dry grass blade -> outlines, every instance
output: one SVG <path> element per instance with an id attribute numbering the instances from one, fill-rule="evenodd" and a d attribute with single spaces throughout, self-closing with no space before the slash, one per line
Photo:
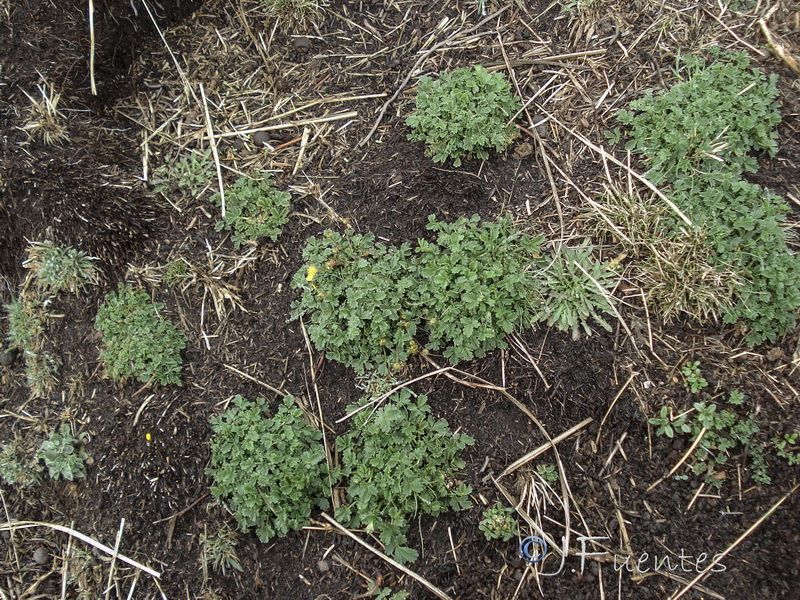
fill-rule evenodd
<path id="1" fill-rule="evenodd" d="M 707 430 L 705 427 L 703 427 L 694 442 L 679 460 L 666 475 L 660 478 L 646 489 L 648 493 L 651 491 L 666 479 L 672 476 L 680 467 L 690 457 L 701 441 Z"/>
<path id="2" fill-rule="evenodd" d="M 419 381 L 441 374 L 447 374 L 453 367 L 443 367 L 417 377 L 397 385 L 389 391 L 370 401 L 360 406 L 340 419 L 335 422 L 340 423 L 345 421 L 361 411 L 369 407 L 374 406 L 376 411 L 381 402 L 395 393 L 408 386 Z"/>
<path id="3" fill-rule="evenodd" d="M 322 405 L 319 390 L 317 383 L 317 374 L 314 363 L 313 349 L 302 318 L 301 317 L 300 323 L 307 349 L 309 366 L 317 407 L 317 416 L 319 420 L 319 426 L 322 436 L 325 453 L 326 462 L 328 466 L 328 480 L 330 495 L 336 509 L 337 496 L 333 492 L 334 482 L 331 473 L 333 472 L 335 460 L 335 453 L 329 445 L 326 430 L 326 426 L 322 411 Z"/>
<path id="4" fill-rule="evenodd" d="M 632 276 L 645 291 L 646 304 L 657 307 L 661 316 L 668 322 L 684 314 L 700 321 L 718 320 L 733 303 L 733 295 L 742 281 L 733 269 L 717 263 L 706 233 L 696 227 L 682 228 L 679 232 L 674 229 L 673 220 L 663 205 L 650 195 L 640 195 L 635 190 L 623 191 L 614 184 L 605 185 L 605 192 L 602 202 L 589 202 L 591 209 L 587 219 L 590 229 L 597 235 L 614 237 L 633 260 Z"/>
<path id="5" fill-rule="evenodd" d="M 233 372 L 249 380 L 254 382 L 271 391 L 277 394 L 282 397 L 289 395 L 288 393 L 256 378 L 228 364 L 224 364 L 223 366 Z"/>
<path id="6" fill-rule="evenodd" d="M 762 17 L 758 22 L 762 32 L 764 35 L 770 48 L 776 56 L 780 59 L 796 74 L 800 75 L 800 60 L 792 53 L 787 49 L 787 45 L 781 41 L 778 37 L 771 32 L 764 19 Z"/>
<path id="7" fill-rule="evenodd" d="M 66 116 L 59 110 L 58 106 L 61 96 L 40 74 L 43 83 L 36 85 L 41 99 L 35 98 L 22 89 L 23 93 L 31 102 L 28 119 L 21 129 L 31 136 L 39 137 L 47 145 L 57 145 L 69 139 L 66 127 Z"/>
<path id="8" fill-rule="evenodd" d="M 510 464 L 500 475 L 500 477 L 508 475 L 550 449 L 555 447 L 556 444 L 573 435 L 594 421 L 592 418 L 587 418 L 556 437 Z"/>
<path id="9" fill-rule="evenodd" d="M 796 485 L 774 504 L 741 535 L 721 553 L 714 555 L 712 562 L 683 588 L 677 593 L 670 597 L 670 600 L 678 600 L 682 597 L 698 582 L 711 572 L 713 568 L 764 522 L 768 518 L 800 487 L 800 483 Z"/>
<path id="10" fill-rule="evenodd" d="M 206 127 L 207 135 L 214 160 L 217 176 L 221 207 L 221 216 L 224 218 L 226 214 L 225 189 L 220 163 L 220 159 L 210 114 L 208 108 L 208 104 L 205 92 L 204 86 L 201 82 L 200 89 Z"/>
<path id="11" fill-rule="evenodd" d="M 96 548 L 110 556 L 116 556 L 117 559 L 156 578 L 160 578 L 161 573 L 154 570 L 140 563 L 121 554 L 115 552 L 115 550 L 73 529 L 63 526 L 55 524 L 33 521 L 10 521 L 5 523 L 0 523 L 0 531 L 14 531 L 19 529 L 23 529 L 37 527 L 44 527 L 65 533 Z"/>
<path id="12" fill-rule="evenodd" d="M 669 198 L 648 180 L 644 177 L 607 152 L 602 148 L 594 144 L 585 137 L 563 123 L 553 115 L 540 106 L 539 110 L 549 118 L 553 122 L 557 124 L 570 134 L 606 160 L 608 160 L 620 167 L 626 170 L 629 174 L 642 183 L 668 205 L 673 212 L 685 223 L 691 226 L 692 222 Z"/>
<path id="13" fill-rule="evenodd" d="M 434 595 L 443 600 L 451 600 L 449 596 L 426 580 L 426 579 L 394 560 L 379 550 L 366 542 L 344 527 L 323 511 L 320 515 L 333 526 L 337 530 L 346 535 L 371 552 L 389 564 L 412 578 L 422 585 Z"/>
<path id="14" fill-rule="evenodd" d="M 117 559 L 119 555 L 119 549 L 125 525 L 125 520 L 123 517 L 120 522 L 120 526 L 117 535 L 109 569 L 108 579 L 106 589 L 105 600 L 109 600 L 113 580 L 114 582 L 114 573 Z"/>

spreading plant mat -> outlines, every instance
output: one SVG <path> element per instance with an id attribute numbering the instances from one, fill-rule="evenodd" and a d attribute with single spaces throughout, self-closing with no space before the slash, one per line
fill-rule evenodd
<path id="1" fill-rule="evenodd" d="M 0 2 L 0 596 L 7 598 L 387 599 L 472 598 L 796 598 L 800 573 L 800 359 L 798 226 L 800 145 L 799 12 L 794 3 L 574 0 L 436 0 L 167 0 L 35 2 Z"/>

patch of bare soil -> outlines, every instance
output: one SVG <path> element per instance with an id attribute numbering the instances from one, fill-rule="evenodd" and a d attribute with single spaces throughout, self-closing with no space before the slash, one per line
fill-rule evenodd
<path id="1" fill-rule="evenodd" d="M 0 1 L 0 301 L 8 303 L 18 294 L 26 274 L 22 266 L 28 241 L 48 239 L 77 247 L 101 259 L 102 284 L 79 296 L 61 295 L 48 308 L 47 347 L 59 357 L 58 385 L 46 398 L 30 396 L 21 359 L 0 368 L 0 440 L 34 445 L 64 421 L 89 434 L 87 476 L 74 482 L 44 480 L 34 488 L 0 487 L 6 524 L 0 546 L 0 596 L 14 598 L 68 597 L 352 599 L 374 597 L 378 585 L 411 592 L 411 598 L 435 597 L 428 588 L 336 530 L 318 514 L 308 528 L 263 545 L 250 533 L 240 533 L 235 551 L 243 571 L 216 572 L 208 565 L 202 537 L 236 521 L 209 493 L 209 420 L 232 395 L 276 397 L 274 387 L 320 405 L 327 425 L 338 435 L 349 425 L 337 422 L 362 393 L 352 372 L 308 347 L 300 323 L 289 318 L 296 295 L 289 285 L 308 237 L 349 225 L 393 244 L 425 237 L 429 214 L 448 221 L 460 216 L 513 214 L 523 227 L 553 240 L 546 250 L 583 238 L 587 198 L 602 201 L 604 184 L 628 177 L 584 142 L 606 145 L 602 132 L 616 126 L 613 113 L 646 90 L 664 88 L 676 56 L 715 44 L 733 48 L 764 47 L 755 12 L 722 11 L 717 3 L 595 0 L 571 15 L 554 2 L 333 1 L 306 27 L 274 21 L 259 1 L 94 2 L 94 77 L 98 94 L 91 93 L 89 21 L 86 2 Z M 473 508 L 420 521 L 409 537 L 422 556 L 410 568 L 447 598 L 678 598 L 775 598 L 796 599 L 800 575 L 797 468 L 767 452 L 771 485 L 755 483 L 748 455 L 729 456 L 718 491 L 696 477 L 667 477 L 690 449 L 691 439 L 658 437 L 649 421 L 665 405 L 682 412 L 699 398 L 684 387 L 680 366 L 697 360 L 709 385 L 703 393 L 717 401 L 737 389 L 747 394 L 741 415 L 752 414 L 761 426 L 760 441 L 800 428 L 797 328 L 771 346 L 746 349 L 734 327 L 692 321 L 665 323 L 646 306 L 623 261 L 615 294 L 621 315 L 613 330 L 578 339 L 545 328 L 517 333 L 506 349 L 411 386 L 430 397 L 436 414 L 477 441 L 464 452 Z M 405 123 L 419 76 L 477 63 L 508 73 L 528 108 L 518 120 L 527 129 L 505 154 L 455 167 L 431 163 L 420 143 L 408 141 Z M 182 386 L 164 387 L 104 378 L 93 321 L 103 297 L 124 279 L 145 287 L 188 336 Z M 208 121 L 212 123 L 225 182 L 242 173 L 271 171 L 279 188 L 293 192 L 292 217 L 277 242 L 235 248 L 224 232 L 216 232 L 215 177 L 201 190 L 154 191 L 161 167 L 190 152 L 209 150 Z M 768 53 L 751 55 L 760 68 L 781 74 L 780 153 L 763 164 L 756 179 L 800 206 L 797 173 L 800 91 L 797 76 Z M 484 507 L 497 501 L 519 509 L 522 536 L 539 535 L 556 543 L 535 568 L 518 557 L 518 540 L 488 542 L 478 527 Z M 32 128 L 31 98 L 40 102 L 56 93 L 64 137 L 51 146 Z M 797 8 L 780 1 L 768 24 L 787 41 L 798 39 Z M 166 265 L 184 258 L 201 274 L 192 284 L 171 286 L 164 277 Z M 51 527 L 71 527 L 139 563 L 133 566 Z M 403 381 L 429 374 L 443 359 L 411 362 Z M 549 488 L 536 475 L 536 465 L 560 465 L 561 479 Z M 598 259 L 613 260 L 620 251 L 606 240 L 594 240 Z M 698 582 L 692 581 L 720 554 L 719 564 Z M 11 527 L 15 520 L 50 524 L 35 528 Z M 543 451 L 514 469 L 511 465 L 538 448 Z M 354 534 L 378 548 L 378 540 L 359 530 Z"/>

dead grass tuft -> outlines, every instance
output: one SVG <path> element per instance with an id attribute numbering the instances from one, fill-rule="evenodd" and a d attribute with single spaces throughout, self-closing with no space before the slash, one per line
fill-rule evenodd
<path id="1" fill-rule="evenodd" d="M 715 253 L 709 245 L 706 234 L 698 227 L 682 225 L 679 230 L 666 205 L 652 195 L 642 195 L 634 190 L 623 191 L 617 188 L 607 188 L 602 203 L 594 203 L 588 222 L 595 234 L 615 239 L 634 260 L 633 276 L 644 290 L 648 305 L 657 308 L 667 322 L 685 314 L 696 320 L 719 320 L 723 312 L 732 305 L 734 294 L 742 281 L 734 270 L 713 263 Z"/>

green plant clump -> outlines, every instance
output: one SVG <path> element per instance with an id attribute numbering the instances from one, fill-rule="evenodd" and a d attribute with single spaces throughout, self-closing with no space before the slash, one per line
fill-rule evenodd
<path id="1" fill-rule="evenodd" d="M 4 306 L 7 313 L 8 325 L 7 339 L 13 347 L 32 352 L 40 347 L 44 332 L 45 316 L 40 304 L 24 298 L 19 298 Z"/>
<path id="2" fill-rule="evenodd" d="M 699 366 L 701 361 L 695 361 L 693 362 L 688 362 L 681 367 L 681 372 L 684 378 L 684 384 L 693 394 L 698 392 L 708 386 L 708 382 L 702 375 Z"/>
<path id="3" fill-rule="evenodd" d="M 611 310 L 606 297 L 597 287 L 610 288 L 606 267 L 590 263 L 588 246 L 574 253 L 565 250 L 551 265 L 538 254 L 543 240 L 515 229 L 508 218 L 495 222 L 481 221 L 478 215 L 444 224 L 431 215 L 428 228 L 437 234 L 433 241 L 419 240 L 415 252 L 406 244 L 391 248 L 375 242 L 373 236 L 326 231 L 322 238 L 310 238 L 304 251 L 305 265 L 294 275 L 292 286 L 304 292 L 294 307 L 292 318 L 308 315 L 307 326 L 310 339 L 330 357 L 363 373 L 375 370 L 382 376 L 400 369 L 408 358 L 421 350 L 416 335 L 427 339 L 426 349 L 440 351 L 451 363 L 483 356 L 486 352 L 506 346 L 506 335 L 545 318 L 561 328 L 581 326 L 586 332 L 590 331 L 585 319 L 592 315 L 606 328 L 598 312 Z M 595 282 L 569 263 L 579 259 Z M 542 275 L 549 264 L 553 272 Z"/>
<path id="4" fill-rule="evenodd" d="M 337 518 L 353 527 L 362 527 L 368 532 L 377 532 L 388 553 L 401 562 L 410 562 L 418 559 L 417 551 L 407 546 L 407 532 L 412 520 L 425 514 L 436 516 L 448 510 L 459 510 L 469 506 L 469 487 L 454 480 L 465 464 L 458 454 L 463 448 L 475 442 L 468 435 L 451 433 L 445 420 L 435 420 L 424 394 L 414 400 L 410 391 L 405 387 L 373 414 L 368 409 L 355 414 L 353 429 L 336 441 L 341 454 L 341 465 L 335 473 L 347 483 L 347 502 L 337 509 Z"/>
<path id="5" fill-rule="evenodd" d="M 56 376 L 59 366 L 59 360 L 49 352 L 44 350 L 46 313 L 44 307 L 44 300 L 36 300 L 22 296 L 4 307 L 7 312 L 9 321 L 7 338 L 12 347 L 20 349 L 25 361 L 25 371 L 27 382 L 33 397 L 42 397 L 51 392 L 57 382 Z"/>
<path id="6" fill-rule="evenodd" d="M 244 571 L 236 552 L 237 537 L 235 531 L 231 530 L 228 526 L 223 525 L 217 529 L 213 535 L 201 534 L 200 539 L 203 550 L 203 558 L 208 566 L 209 564 L 215 572 L 219 572 L 224 576 L 229 568 L 240 572 Z"/>
<path id="7" fill-rule="evenodd" d="M 727 53 L 714 49 L 711 53 L 716 60 L 707 67 L 702 57 L 691 55 L 681 57 L 679 73 L 684 79 L 667 90 L 646 96 L 631 103 L 630 110 L 619 111 L 618 119 L 630 128 L 631 139 L 625 148 L 642 153 L 648 162 L 647 176 L 656 184 L 671 183 L 685 177 L 723 172 L 756 172 L 757 164 L 752 151 L 763 151 L 773 156 L 777 149 L 775 126 L 780 122 L 776 74 L 767 79 L 761 71 L 750 68 L 746 53 Z"/>
<path id="8" fill-rule="evenodd" d="M 495 503 L 494 505 L 483 512 L 482 519 L 479 523 L 479 530 L 483 532 L 487 540 L 500 539 L 504 541 L 508 541 L 517 534 L 517 523 L 514 517 L 514 510 L 499 503 Z"/>
<path id="9" fill-rule="evenodd" d="M 374 600 L 406 600 L 411 594 L 407 591 L 403 590 L 395 591 L 390 588 L 386 587 L 382 587 L 377 589 L 376 595 L 374 596 Z"/>
<path id="10" fill-rule="evenodd" d="M 182 361 L 180 353 L 186 346 L 186 336 L 159 313 L 164 309 L 161 303 L 153 303 L 143 290 L 133 290 L 128 284 L 121 284 L 116 292 L 108 294 L 96 317 L 95 326 L 102 334 L 105 348 L 99 353 L 109 375 L 117 380 L 123 376 L 132 376 L 143 382 L 157 380 L 163 385 L 180 383 Z"/>
<path id="11" fill-rule="evenodd" d="M 480 65 L 441 73 L 437 81 L 424 76 L 419 81 L 416 99 L 416 110 L 405 122 L 413 130 L 408 138 L 425 142 L 434 162 L 440 163 L 452 157 L 454 167 L 460 167 L 463 158 L 476 157 L 487 160 L 489 150 L 503 151 L 516 136 L 516 129 L 510 122 L 521 108 L 519 101 L 511 94 L 509 83 L 501 73 L 490 73 Z"/>
<path id="12" fill-rule="evenodd" d="M 699 183 L 683 180 L 675 183 L 673 197 L 679 205 L 685 207 L 697 224 L 707 231 L 719 264 L 741 273 L 742 284 L 738 287 L 733 305 L 723 312 L 723 320 L 731 324 L 740 320 L 748 325 L 747 343 L 755 345 L 767 340 L 775 341 L 777 335 L 791 327 L 796 322 L 800 299 L 800 259 L 788 248 L 789 233 L 783 224 L 789 212 L 787 204 L 779 197 L 761 186 L 749 183 L 730 173 L 722 173 Z"/>
<path id="13" fill-rule="evenodd" d="M 505 336 L 527 324 L 531 324 L 537 286 L 534 266 L 538 262 L 542 238 L 530 236 L 514 229 L 510 221 L 505 219 L 495 222 L 481 222 L 477 215 L 468 219 L 463 217 L 450 224 L 439 222 L 431 215 L 427 228 L 437 234 L 434 243 L 419 240 L 419 294 L 424 300 L 421 312 L 426 321 L 429 335 L 428 348 L 435 350 L 443 349 L 443 355 L 453 363 L 482 356 L 488 351 L 505 347 Z"/>
<path id="14" fill-rule="evenodd" d="M 97 259 L 69 246 L 57 246 L 51 241 L 33 242 L 27 251 L 28 259 L 22 264 L 34 274 L 37 287 L 46 294 L 56 294 L 64 289 L 74 294 L 83 290 L 88 285 L 97 283 Z"/>
<path id="15" fill-rule="evenodd" d="M 727 463 L 730 451 L 739 446 L 751 457 L 753 477 L 755 481 L 766 484 L 771 482 L 767 474 L 762 447 L 754 440 L 760 429 L 753 416 L 741 418 L 733 411 L 728 409 L 719 410 L 716 404 L 697 401 L 694 405 L 694 411 L 671 419 L 667 406 L 662 407 L 658 416 L 649 419 L 650 423 L 658 426 L 656 433 L 671 438 L 677 433 L 690 436 L 694 441 L 702 432 L 703 436 L 688 464 L 694 475 L 704 476 L 706 484 L 719 489 L 724 481 L 724 477 L 717 468 Z"/>
<path id="16" fill-rule="evenodd" d="M 83 451 L 80 444 L 87 437 L 87 433 L 81 433 L 77 436 L 73 436 L 69 423 L 63 423 L 59 431 L 52 431 L 48 439 L 42 442 L 40 451 L 38 455 L 45 463 L 51 478 L 57 480 L 61 477 L 69 481 L 85 477 L 84 462 L 89 456 Z"/>
<path id="17" fill-rule="evenodd" d="M 592 261 L 591 256 L 592 247 L 587 243 L 575 248 L 563 248 L 550 267 L 540 275 L 540 283 L 538 291 L 542 298 L 539 310 L 535 318 L 557 328 L 561 331 L 570 331 L 574 340 L 579 339 L 581 327 L 588 336 L 592 333 L 588 323 L 590 316 L 605 329 L 611 332 L 611 325 L 602 317 L 601 313 L 613 314 L 608 298 L 608 290 L 613 288 L 612 273 L 602 264 Z"/>
<path id="18" fill-rule="evenodd" d="M 290 24 L 295 24 L 301 26 L 316 22 L 319 16 L 320 8 L 325 3 L 321 0 L 262 0 L 263 5 L 267 8 L 271 15 Z"/>
<path id="19" fill-rule="evenodd" d="M 233 186 L 225 192 L 225 213 L 220 221 L 216 223 L 216 230 L 233 230 L 231 238 L 237 250 L 244 243 L 265 237 L 275 242 L 282 232 L 283 227 L 288 221 L 291 203 L 291 193 L 276 190 L 272 185 L 269 174 L 265 174 L 259 181 L 246 177 L 239 178 Z M 223 203 L 218 192 L 211 200 L 220 207 Z"/>
<path id="20" fill-rule="evenodd" d="M 798 435 L 797 433 L 787 433 L 789 434 L 784 434 L 782 438 L 773 437 L 771 441 L 775 448 L 777 455 L 787 461 L 790 466 L 800 465 L 800 448 L 797 447 Z"/>
<path id="21" fill-rule="evenodd" d="M 548 485 L 553 486 L 559 482 L 559 472 L 554 464 L 536 464 L 536 471 Z"/>
<path id="22" fill-rule="evenodd" d="M 40 477 L 41 467 L 38 463 L 38 459 L 31 458 L 19 450 L 18 444 L 14 442 L 10 442 L 0 447 L 0 479 L 11 485 L 17 485 L 23 487 L 29 487 L 40 482 Z"/>
<path id="23" fill-rule="evenodd" d="M 325 351 L 327 356 L 362 373 L 375 369 L 383 376 L 417 351 L 414 339 L 420 319 L 414 315 L 414 307 L 417 303 L 411 251 L 408 245 L 389 247 L 374 241 L 374 236 L 326 231 L 322 238 L 310 238 L 302 254 L 307 265 L 295 274 L 292 285 L 303 289 L 303 296 L 294 306 L 293 319 L 308 314 L 307 329 L 308 335 L 318 349 Z"/>
<path id="24" fill-rule="evenodd" d="M 787 245 L 788 232 L 783 223 L 788 212 L 787 204 L 768 190 L 743 180 L 743 175 L 757 170 L 756 151 L 773 156 L 777 149 L 777 124 L 780 120 L 776 76 L 767 77 L 759 70 L 751 69 L 746 54 L 712 50 L 715 62 L 707 66 L 698 56 L 683 57 L 680 63 L 684 80 L 657 94 L 651 94 L 631 103 L 631 109 L 618 112 L 619 121 L 630 127 L 630 140 L 626 147 L 643 155 L 649 166 L 647 175 L 654 183 L 672 186 L 672 200 L 692 221 L 708 233 L 708 244 L 716 251 L 715 264 L 721 270 L 734 269 L 742 281 L 735 292 L 732 305 L 723 307 L 723 320 L 728 323 L 743 322 L 748 328 L 746 340 L 751 345 L 774 340 L 796 322 L 800 300 L 800 261 Z M 680 224 L 674 219 L 675 236 L 681 237 Z"/>
<path id="25" fill-rule="evenodd" d="M 169 161 L 157 169 L 153 181 L 156 185 L 154 192 L 166 193 L 172 191 L 173 187 L 184 193 L 196 196 L 207 184 L 214 175 L 214 165 L 211 159 L 211 150 L 207 150 L 202 154 L 193 150 L 190 154 Z"/>
<path id="26" fill-rule="evenodd" d="M 259 539 L 263 542 L 299 529 L 308 523 L 312 510 L 316 507 L 327 509 L 330 503 L 325 499 L 327 467 L 321 433 L 306 422 L 291 396 L 286 396 L 273 417 L 269 418 L 264 413 L 266 401 L 259 397 L 254 403 L 238 395 L 232 400 L 233 405 L 221 415 L 211 419 L 214 434 L 211 440 L 211 465 L 207 472 L 214 480 L 212 495 L 228 503 L 242 529 L 254 528 Z"/>

